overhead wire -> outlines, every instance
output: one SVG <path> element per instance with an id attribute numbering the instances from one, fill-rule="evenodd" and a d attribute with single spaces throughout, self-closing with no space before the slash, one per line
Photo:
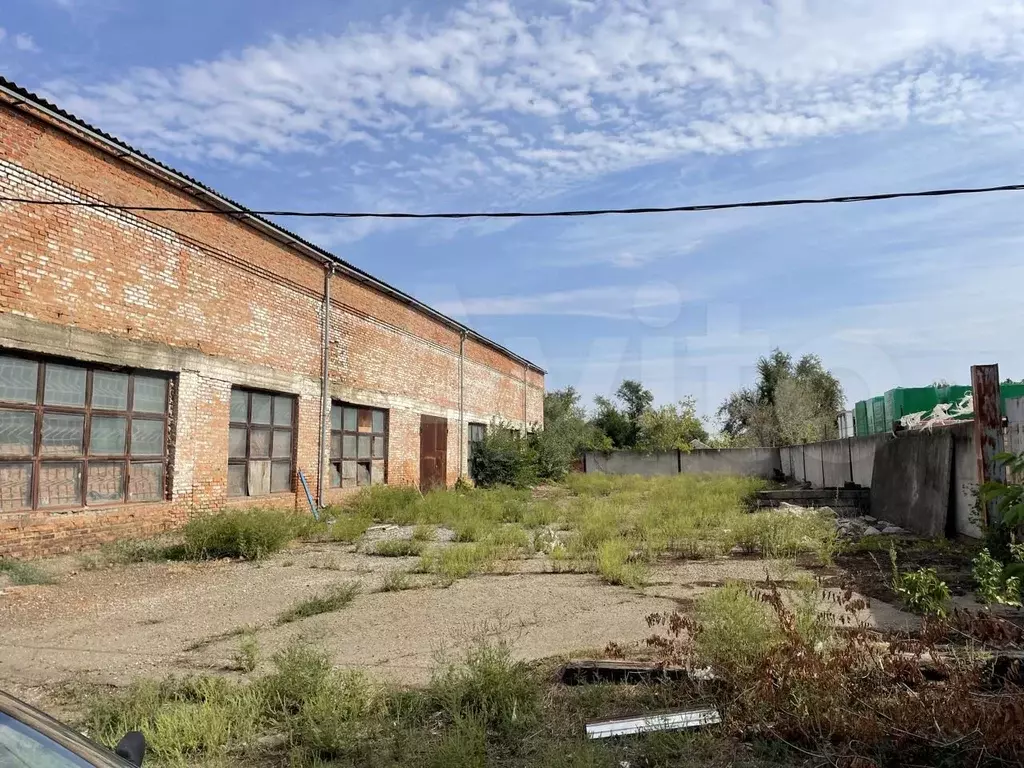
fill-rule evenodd
<path id="1" fill-rule="evenodd" d="M 696 204 L 662 207 L 642 207 L 524 211 L 518 210 L 454 212 L 369 212 L 273 210 L 242 209 L 238 211 L 167 206 L 134 205 L 87 201 L 47 200 L 18 197 L 0 196 L 0 203 L 81 208 L 135 212 L 179 213 L 197 215 L 219 215 L 240 218 L 248 216 L 276 217 L 356 219 L 482 219 L 558 218 L 705 212 L 713 211 L 856 203 L 905 199 L 943 197 L 1023 191 L 1024 183 L 983 187 L 951 188 L 812 198 L 788 198 L 719 203 Z"/>

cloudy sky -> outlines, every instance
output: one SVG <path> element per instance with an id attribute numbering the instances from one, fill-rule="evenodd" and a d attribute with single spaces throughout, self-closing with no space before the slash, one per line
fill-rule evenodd
<path id="1" fill-rule="evenodd" d="M 433 211 L 654 206 L 1024 182 L 1024 0 L 551 0 L 547 2 L 410 3 L 393 0 L 175 0 L 4 0 L 0 15 L 0 73 L 254 208 Z M 613 390 L 622 377 L 641 377 L 661 401 L 692 395 L 710 413 L 730 390 L 750 381 L 754 359 L 777 345 L 797 355 L 814 351 L 841 377 L 851 402 L 897 386 L 924 386 L 938 378 L 967 383 L 971 363 L 1000 362 L 1002 375 L 1023 378 L 1024 278 L 1024 195 L 1008 193 L 948 199 L 576 220 L 387 223 L 282 221 L 333 252 L 466 322 L 547 368 L 549 389 L 573 384 L 588 397 Z"/>

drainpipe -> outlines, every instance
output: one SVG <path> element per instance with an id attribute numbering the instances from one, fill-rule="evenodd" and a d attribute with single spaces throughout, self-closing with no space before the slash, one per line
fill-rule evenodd
<path id="1" fill-rule="evenodd" d="M 462 479 L 464 472 L 463 468 L 464 462 L 465 423 L 464 414 L 464 347 L 467 334 L 466 331 L 462 331 L 460 337 L 459 368 L 459 478 Z"/>
<path id="2" fill-rule="evenodd" d="M 526 435 L 528 427 L 527 416 L 527 384 L 528 368 L 524 364 L 523 371 L 523 434 Z"/>
<path id="3" fill-rule="evenodd" d="M 333 266 L 325 264 L 323 303 L 322 311 L 323 315 L 322 360 L 321 401 L 321 426 L 319 438 L 317 488 L 317 502 L 322 508 L 325 504 L 324 491 L 324 469 L 326 464 L 323 460 L 329 437 L 327 432 L 330 417 L 329 374 L 330 309 L 330 290 L 331 280 L 334 271 Z"/>

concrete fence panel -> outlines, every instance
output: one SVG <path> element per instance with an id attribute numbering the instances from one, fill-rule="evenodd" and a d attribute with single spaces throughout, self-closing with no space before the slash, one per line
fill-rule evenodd
<path id="1" fill-rule="evenodd" d="M 875 453 L 878 447 L 884 444 L 890 438 L 885 434 L 880 434 L 856 438 L 852 440 L 850 447 L 852 470 L 852 481 L 864 487 L 871 487 Z"/>
<path id="2" fill-rule="evenodd" d="M 822 444 L 817 443 L 803 445 L 805 472 L 805 481 L 810 482 L 813 488 L 820 488 L 824 487 L 824 469 L 822 461 Z"/>
<path id="3" fill-rule="evenodd" d="M 851 457 L 850 439 L 843 439 L 821 443 L 822 461 L 824 468 L 823 482 L 825 487 L 841 487 L 846 483 L 852 481 Z"/>
<path id="4" fill-rule="evenodd" d="M 634 475 L 649 476 L 672 475 L 678 474 L 678 457 L 675 451 L 648 454 L 624 451 L 617 451 L 608 453 L 592 452 L 586 454 L 586 473 L 598 473 L 620 475 Z"/>
<path id="5" fill-rule="evenodd" d="M 703 473 L 754 476 L 771 478 L 776 470 L 781 470 L 780 455 L 778 448 L 743 448 L 741 449 L 713 449 L 695 450 L 689 453 L 683 453 L 680 457 L 680 466 L 683 473 Z"/>

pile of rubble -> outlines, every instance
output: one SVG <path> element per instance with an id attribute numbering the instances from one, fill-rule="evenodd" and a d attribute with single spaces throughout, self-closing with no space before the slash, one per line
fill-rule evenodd
<path id="1" fill-rule="evenodd" d="M 844 538 L 855 540 L 870 536 L 887 535 L 907 535 L 911 532 L 894 524 L 869 515 L 851 516 L 836 516 L 834 510 L 828 507 L 805 507 L 785 502 L 781 502 L 778 507 L 779 511 L 784 511 L 790 514 L 796 514 L 816 512 L 824 512 L 834 516 L 840 536 Z"/>

